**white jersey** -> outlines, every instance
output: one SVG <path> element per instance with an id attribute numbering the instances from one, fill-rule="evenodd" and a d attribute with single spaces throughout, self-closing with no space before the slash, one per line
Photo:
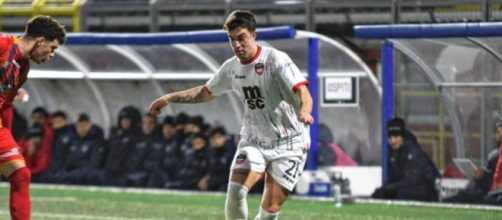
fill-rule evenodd
<path id="1" fill-rule="evenodd" d="M 300 101 L 295 92 L 298 87 L 308 84 L 308 82 L 288 55 L 281 51 L 265 46 L 258 46 L 258 52 L 249 63 L 241 63 L 239 59 L 235 56 L 229 59 L 223 64 L 215 75 L 206 83 L 206 87 L 212 95 L 217 96 L 230 91 L 234 91 L 243 102 L 245 106 L 245 110 L 241 132 L 241 138 L 264 147 L 274 147 L 278 145 L 291 144 L 291 142 L 298 140 L 304 140 L 309 137 L 308 127 L 297 119 L 300 106 Z"/>

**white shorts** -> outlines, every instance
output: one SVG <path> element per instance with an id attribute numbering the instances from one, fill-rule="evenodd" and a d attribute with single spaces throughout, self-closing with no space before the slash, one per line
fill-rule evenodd
<path id="1" fill-rule="evenodd" d="M 238 169 L 248 169 L 260 173 L 266 172 L 273 177 L 275 181 L 288 190 L 292 191 L 302 173 L 306 161 L 307 153 L 304 142 L 298 142 L 299 146 L 295 146 L 290 149 L 291 144 L 285 145 L 280 145 L 272 149 L 265 149 L 244 140 L 241 140 L 233 160 L 231 170 Z"/>

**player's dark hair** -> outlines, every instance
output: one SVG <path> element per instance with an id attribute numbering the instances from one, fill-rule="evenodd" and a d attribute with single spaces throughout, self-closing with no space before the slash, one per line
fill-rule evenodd
<path id="1" fill-rule="evenodd" d="M 88 115 L 84 113 L 81 113 L 78 117 L 77 123 L 78 122 L 90 122 L 90 119 Z"/>
<path id="2" fill-rule="evenodd" d="M 56 39 L 58 40 L 59 44 L 64 44 L 66 40 L 66 33 L 65 28 L 54 19 L 48 16 L 40 15 L 33 18 L 27 23 L 25 31 L 25 35 L 32 38 L 43 37 L 48 41 L 52 41 Z"/>
<path id="3" fill-rule="evenodd" d="M 35 107 L 37 108 L 33 109 L 31 114 L 32 116 L 37 113 L 38 113 L 42 114 L 46 119 L 49 115 L 48 111 L 43 107 L 39 106 L 40 107 Z"/>
<path id="4" fill-rule="evenodd" d="M 224 30 L 228 32 L 229 31 L 235 30 L 237 28 L 245 28 L 250 31 L 255 31 L 256 29 L 256 22 L 254 16 L 250 11 L 246 10 L 234 10 L 228 17 L 223 27 Z"/>
<path id="5" fill-rule="evenodd" d="M 61 111 L 57 111 L 52 114 L 52 118 L 60 117 L 64 119 L 67 119 L 67 116 L 65 112 Z"/>
<path id="6" fill-rule="evenodd" d="M 210 137 L 211 137 L 217 134 L 223 135 L 223 136 L 227 134 L 227 133 L 224 127 L 220 126 L 216 127 L 215 127 L 209 130 L 208 135 Z"/>

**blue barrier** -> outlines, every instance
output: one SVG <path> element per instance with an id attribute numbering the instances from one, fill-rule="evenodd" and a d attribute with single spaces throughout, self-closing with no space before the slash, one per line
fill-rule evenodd
<path id="1" fill-rule="evenodd" d="M 121 45 L 144 45 L 165 44 L 188 43 L 201 43 L 228 42 L 228 35 L 222 30 L 208 30 L 206 31 L 193 31 L 181 32 L 159 33 L 69 33 L 67 37 L 67 44 L 74 45 L 87 45 L 91 44 L 98 45 L 110 44 Z M 294 38 L 296 31 L 293 26 L 278 26 L 280 27 L 260 28 L 257 29 L 257 40 L 270 40 L 277 39 Z"/>
<path id="2" fill-rule="evenodd" d="M 430 24 L 404 24 L 382 25 L 359 25 L 354 27 L 354 33 L 356 37 L 361 38 L 377 39 L 392 38 L 436 38 L 459 37 L 477 37 L 502 36 L 502 22 L 495 22 L 489 23 L 452 23 Z"/>

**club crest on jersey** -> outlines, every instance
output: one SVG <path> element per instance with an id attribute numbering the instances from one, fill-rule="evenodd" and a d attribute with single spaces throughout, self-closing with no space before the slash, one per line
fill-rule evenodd
<path id="1" fill-rule="evenodd" d="M 257 63 L 255 66 L 255 71 L 258 75 L 262 75 L 264 72 L 265 68 L 263 63 Z"/>
<path id="2" fill-rule="evenodd" d="M 246 155 L 244 154 L 239 154 L 236 159 L 236 163 L 238 164 L 242 164 L 246 159 Z"/>

